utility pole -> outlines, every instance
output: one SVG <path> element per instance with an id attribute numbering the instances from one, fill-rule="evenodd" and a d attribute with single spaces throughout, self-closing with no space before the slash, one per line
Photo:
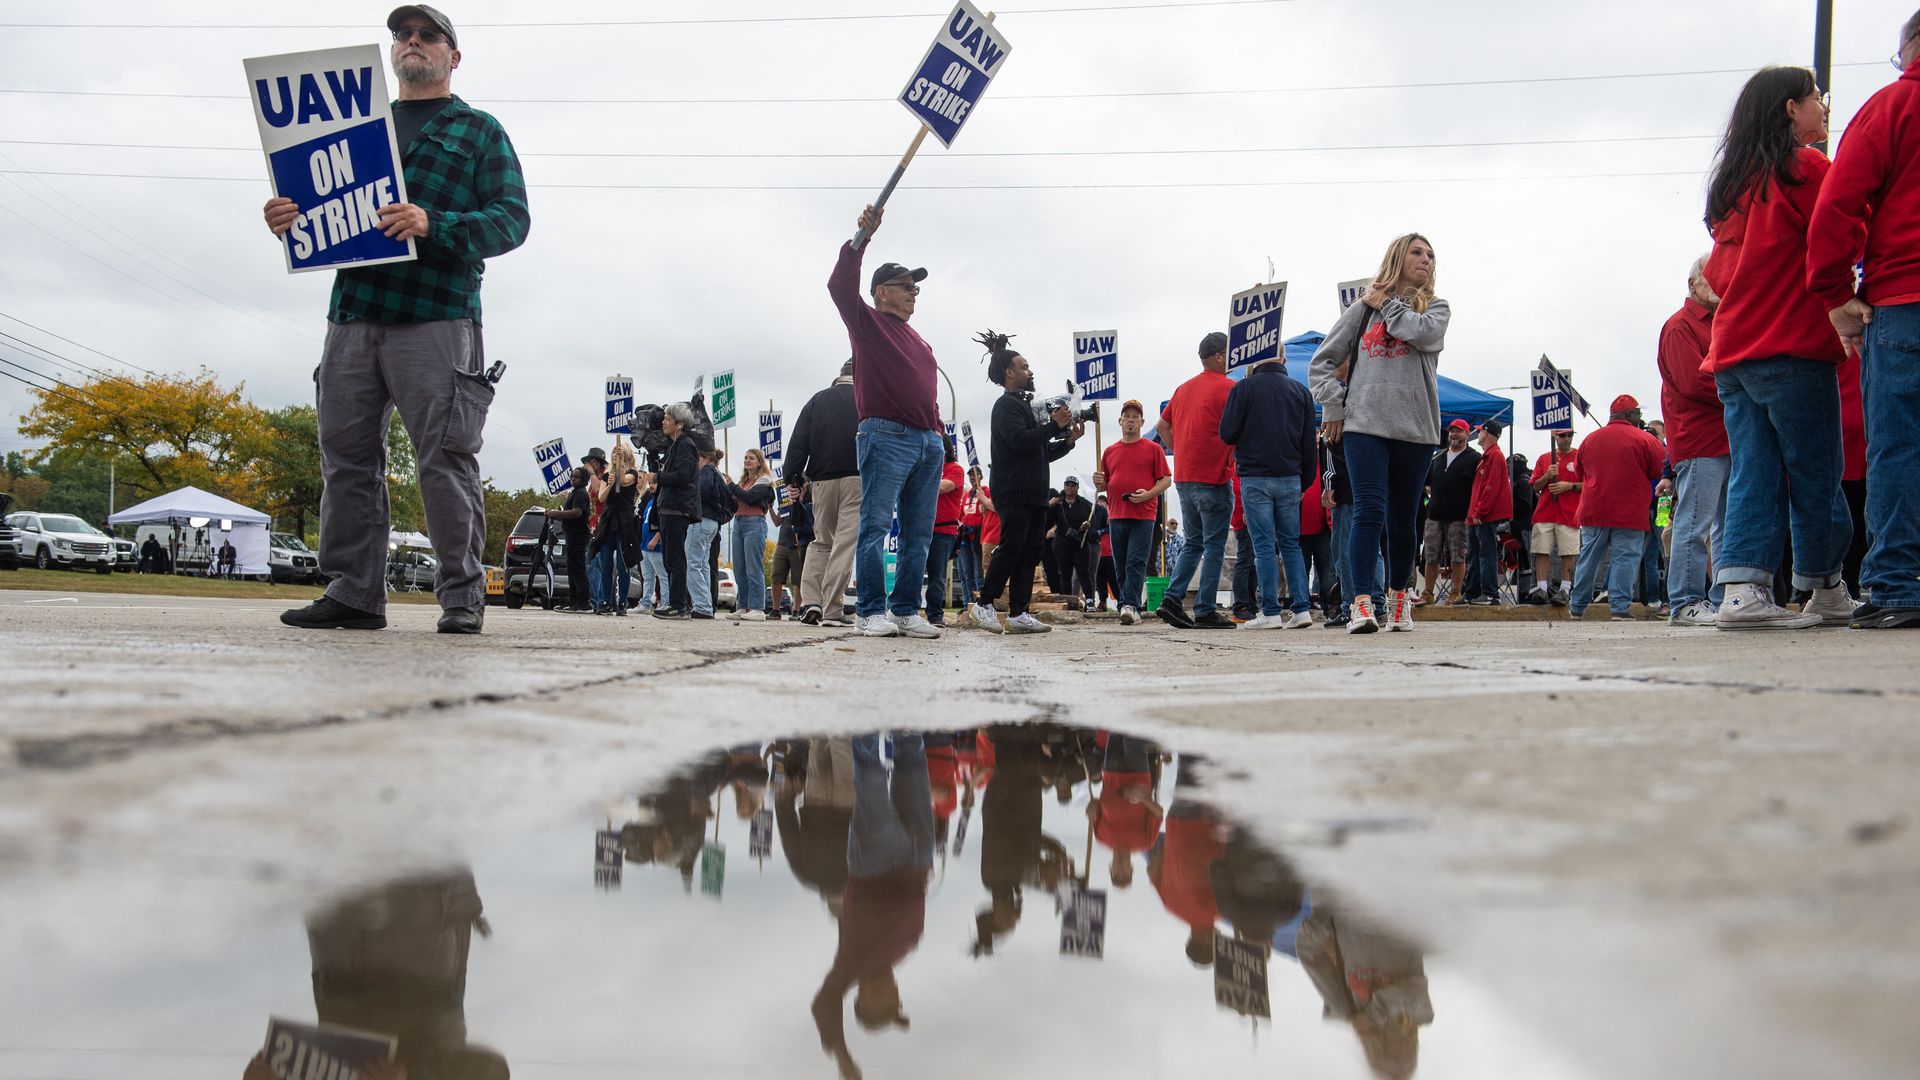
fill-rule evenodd
<path id="1" fill-rule="evenodd" d="M 1814 40 L 1814 59 L 1813 66 L 1818 87 L 1824 91 L 1831 92 L 1831 53 L 1833 10 L 1833 0 L 1816 0 L 1816 22 Z M 1828 153 L 1828 143 L 1824 139 L 1815 147 L 1823 153 Z"/>

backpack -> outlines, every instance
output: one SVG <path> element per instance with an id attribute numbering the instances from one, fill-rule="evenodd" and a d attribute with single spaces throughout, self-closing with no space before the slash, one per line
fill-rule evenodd
<path id="1" fill-rule="evenodd" d="M 723 525 L 734 517 L 735 500 L 716 469 L 710 466 L 703 466 L 699 474 L 700 511 L 702 519 L 715 521 Z"/>

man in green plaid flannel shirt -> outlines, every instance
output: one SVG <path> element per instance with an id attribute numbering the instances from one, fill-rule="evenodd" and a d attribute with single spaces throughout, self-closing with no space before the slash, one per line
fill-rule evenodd
<path id="1" fill-rule="evenodd" d="M 484 259 L 510 252 L 526 239 L 530 221 L 524 179 L 514 150 L 499 122 L 451 95 L 450 79 L 462 56 L 447 16 L 428 5 L 404 5 L 391 12 L 392 64 L 401 86 L 393 120 L 410 201 L 380 209 L 382 232 L 391 239 L 415 241 L 415 261 L 339 270 L 332 293 L 327 337 L 315 376 L 324 487 L 321 506 L 320 568 L 331 580 L 320 601 L 282 614 L 283 624 L 304 628 L 380 629 L 385 627 L 385 573 L 390 525 L 385 472 L 387 419 L 397 409 L 414 445 L 428 531 L 439 563 L 434 589 L 443 610 L 437 629 L 444 633 L 479 633 L 484 616 L 484 510 L 477 456 L 494 389 L 485 372 L 479 295 Z M 277 237 L 289 229 L 301 213 L 291 199 L 277 198 L 265 204 L 265 221 Z"/>

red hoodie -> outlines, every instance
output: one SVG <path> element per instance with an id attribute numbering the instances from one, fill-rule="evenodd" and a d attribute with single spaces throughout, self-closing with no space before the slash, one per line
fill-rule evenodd
<path id="1" fill-rule="evenodd" d="M 1830 306 L 1807 290 L 1805 276 L 1797 269 L 1806 265 L 1809 220 L 1831 162 L 1820 151 L 1803 147 L 1796 152 L 1795 167 L 1804 182 L 1784 189 L 1769 176 L 1757 188 L 1766 197 L 1758 200 L 1752 190 L 1742 197 L 1737 209 L 1714 227 L 1715 246 L 1705 271 L 1710 286 L 1723 300 L 1717 310 L 1705 370 L 1715 373 L 1747 360 L 1787 357 L 1841 364 L 1846 354 L 1827 314 Z"/>
<path id="2" fill-rule="evenodd" d="M 1497 443 L 1481 451 L 1482 455 L 1477 467 L 1470 502 L 1469 517 L 1487 525 L 1509 520 L 1512 516 L 1512 488 L 1505 456 Z"/>
<path id="3" fill-rule="evenodd" d="M 1828 311 L 1845 303 L 1854 293 L 1853 265 L 1865 255 L 1864 297 L 1872 304 L 1889 306 L 1920 302 L 1920 63 L 1914 64 L 1895 81 L 1877 92 L 1853 115 L 1816 204 L 1807 259 L 1806 285 Z"/>
<path id="4" fill-rule="evenodd" d="M 1714 377 L 1702 367 L 1712 335 L 1714 312 L 1691 297 L 1665 324 L 1660 337 L 1657 360 L 1662 380 L 1662 417 L 1667 426 L 1667 442 L 1670 458 L 1675 462 L 1697 458 L 1730 455 L 1730 447 Z"/>

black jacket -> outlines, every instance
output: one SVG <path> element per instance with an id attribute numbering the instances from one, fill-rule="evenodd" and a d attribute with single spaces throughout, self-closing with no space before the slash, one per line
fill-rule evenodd
<path id="1" fill-rule="evenodd" d="M 658 473 L 658 486 L 657 509 L 659 513 L 677 513 L 694 520 L 701 518 L 697 485 L 700 466 L 698 449 L 690 437 L 684 435 L 670 444 Z"/>
<path id="2" fill-rule="evenodd" d="M 631 488 L 623 489 L 615 488 L 609 492 L 589 547 L 589 554 L 608 544 L 616 544 L 628 566 L 637 567 L 641 560 L 640 532 L 637 510 L 637 492 Z"/>
<path id="3" fill-rule="evenodd" d="M 855 440 L 859 421 L 853 384 L 848 380 L 833 385 L 815 394 L 802 409 L 796 421 L 784 454 L 783 479 L 790 486 L 796 485 L 802 476 L 814 482 L 858 476 L 857 454 Z"/>
<path id="4" fill-rule="evenodd" d="M 1259 364 L 1230 391 L 1219 425 L 1220 440 L 1233 447 L 1238 474 L 1243 477 L 1300 477 L 1303 488 L 1310 486 L 1318 468 L 1314 403 L 1306 387 L 1288 376 L 1281 364 Z"/>
<path id="5" fill-rule="evenodd" d="M 1427 512 L 1427 519 L 1446 523 L 1463 522 L 1468 518 L 1473 486 L 1481 454 L 1470 447 L 1460 453 L 1451 466 L 1447 465 L 1447 450 L 1441 450 L 1433 457 L 1427 482 L 1430 493 L 1430 501 Z"/>
<path id="6" fill-rule="evenodd" d="M 715 466 L 705 465 L 699 470 L 698 485 L 700 512 L 698 518 L 724 524 L 732 518 L 735 510 L 735 502 L 728 485 Z"/>
<path id="7" fill-rule="evenodd" d="M 1335 506 L 1350 506 L 1353 501 L 1350 475 L 1346 465 L 1343 442 L 1327 442 L 1321 449 L 1323 474 L 1322 479 L 1323 486 L 1330 484 L 1334 494 Z"/>
<path id="8" fill-rule="evenodd" d="M 1047 508 L 1047 525 L 1055 531 L 1054 542 L 1084 546 L 1090 538 L 1097 542 L 1097 538 L 1090 535 L 1089 528 L 1095 504 L 1083 497 L 1076 497 L 1071 504 L 1063 499 Z"/>
<path id="9" fill-rule="evenodd" d="M 1068 453 L 1073 446 L 1067 439 L 1069 432 L 1049 422 L 1044 423 L 1035 415 L 1029 392 L 1006 391 L 995 403 L 992 411 L 990 479 L 991 496 L 996 506 L 1023 506 L 1044 508 L 1048 502 L 1049 464 Z"/>

